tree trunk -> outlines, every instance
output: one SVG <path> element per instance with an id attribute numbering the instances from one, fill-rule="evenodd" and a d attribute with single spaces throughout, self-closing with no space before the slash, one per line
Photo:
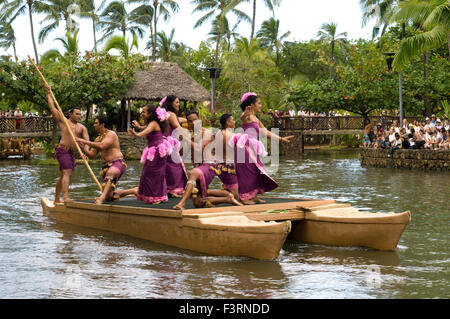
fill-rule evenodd
<path id="1" fill-rule="evenodd" d="M 32 6 L 33 2 L 29 0 L 27 2 L 28 6 L 30 23 L 31 30 L 31 34 L 33 45 L 34 51 L 35 53 L 36 63 L 39 64 L 39 58 L 37 50 L 37 48 L 34 36 L 34 31 L 32 15 Z"/>
<path id="2" fill-rule="evenodd" d="M 256 10 L 256 0 L 253 0 L 253 11 L 252 24 L 252 28 L 251 32 L 250 41 L 253 39 L 255 30 L 255 26 Z"/>
<path id="3" fill-rule="evenodd" d="M 334 61 L 334 48 L 335 44 L 333 40 L 331 42 L 331 60 L 332 64 L 330 68 L 330 79 L 333 79 L 333 75 Z"/>
<path id="4" fill-rule="evenodd" d="M 94 18 L 92 18 L 93 24 L 93 29 L 94 45 L 94 52 L 96 56 L 97 54 L 97 47 L 96 30 L 96 26 Z M 95 13 L 93 12 L 92 12 L 93 14 Z"/>
<path id="5" fill-rule="evenodd" d="M 156 52 L 157 34 L 157 13 L 158 1 L 154 1 L 154 27 L 153 33 L 154 31 L 153 42 L 153 50 L 152 54 L 153 62 L 157 61 L 156 60 Z"/>
<path id="6" fill-rule="evenodd" d="M 431 107 L 431 105 L 428 94 L 428 65 L 429 55 L 429 51 L 425 51 L 423 55 L 424 78 L 424 90 L 423 97 L 426 113 L 427 116 L 431 116 L 432 112 Z"/>
<path id="7" fill-rule="evenodd" d="M 16 52 L 16 47 L 15 42 L 13 42 L 13 45 L 14 57 L 17 64 L 18 60 Z"/>

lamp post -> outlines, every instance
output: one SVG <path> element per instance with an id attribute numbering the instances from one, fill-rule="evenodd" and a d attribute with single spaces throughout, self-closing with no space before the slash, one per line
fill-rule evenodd
<path id="1" fill-rule="evenodd" d="M 400 128 L 403 124 L 403 108 L 402 89 L 402 72 L 399 72 L 398 76 L 398 80 L 399 84 L 398 83 L 399 89 L 399 122 Z M 386 60 L 389 71 L 393 70 L 392 69 L 392 64 L 394 59 L 395 53 L 384 53 L 382 54 L 387 56 Z"/>
<path id="2" fill-rule="evenodd" d="M 211 84 L 211 112 L 215 112 L 214 111 L 215 93 L 216 79 L 218 79 L 223 68 L 222 68 L 213 67 L 205 69 L 208 70 L 210 74 Z"/>

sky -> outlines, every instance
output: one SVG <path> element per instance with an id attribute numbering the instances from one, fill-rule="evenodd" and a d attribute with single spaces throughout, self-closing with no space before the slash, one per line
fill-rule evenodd
<path id="1" fill-rule="evenodd" d="M 307 41 L 317 37 L 317 33 L 323 23 L 333 22 L 337 23 L 337 33 L 347 32 L 348 39 L 371 38 L 371 31 L 376 21 L 372 21 L 362 28 L 362 11 L 358 0 L 282 0 L 281 5 L 275 8 L 275 18 L 280 20 L 281 35 L 290 30 L 290 36 L 285 40 L 292 41 Z M 194 29 L 194 24 L 203 15 L 199 13 L 192 13 L 195 7 L 191 4 L 191 0 L 177 0 L 180 8 L 167 22 L 161 20 L 158 24 L 158 28 L 169 34 L 172 28 L 175 28 L 174 41 L 183 42 L 193 49 L 197 49 L 201 41 L 207 39 L 212 24 L 208 21 L 201 27 Z M 32 45 L 28 12 L 17 18 L 13 24 L 17 41 L 16 46 L 19 59 L 26 59 L 27 55 L 34 57 L 34 53 Z M 87 19 L 79 20 L 75 16 L 74 20 L 80 21 L 79 44 L 81 52 L 93 49 L 92 22 Z M 64 36 L 64 22 L 61 27 L 52 32 L 42 44 L 38 44 L 38 51 L 41 56 L 45 51 L 56 48 L 62 51 L 62 47 L 59 41 L 55 41 L 55 38 Z M 256 18 L 256 32 L 260 27 L 262 22 L 272 17 L 272 12 L 264 6 L 264 1 L 258 0 Z M 250 37 L 251 25 L 242 21 L 237 31 L 241 36 Z M 139 40 L 139 47 L 137 51 L 147 55 L 150 51 L 144 50 L 150 34 L 149 29 L 143 40 Z M 33 15 L 36 43 L 40 26 L 39 22 L 43 19 L 42 15 Z M 252 0 L 237 7 L 251 16 L 252 15 Z M 0 54 L 13 54 L 12 47 L 8 50 L 0 49 Z M 100 4 L 101 0 L 96 0 L 96 5 Z M 136 6 L 128 6 L 130 10 Z M 231 16 L 230 22 L 235 21 Z M 98 45 L 100 49 L 104 45 Z M 97 34 L 97 39 L 101 37 Z"/>

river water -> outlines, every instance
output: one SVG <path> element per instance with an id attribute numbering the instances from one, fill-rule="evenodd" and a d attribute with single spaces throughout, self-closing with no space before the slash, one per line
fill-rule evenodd
<path id="1" fill-rule="evenodd" d="M 412 211 L 412 219 L 401 238 L 396 252 L 385 252 L 362 248 L 342 248 L 291 242 L 286 242 L 278 258 L 273 261 L 259 261 L 242 257 L 225 257 L 209 256 L 112 233 L 56 222 L 43 216 L 39 201 L 42 196 L 53 198 L 55 183 L 59 173 L 57 166 L 35 166 L 30 161 L 10 160 L 0 162 L 0 298 L 287 298 L 449 298 L 449 229 L 450 173 L 377 168 L 361 168 L 356 152 L 333 152 L 329 153 L 311 153 L 295 158 L 281 158 L 278 170 L 271 175 L 281 184 L 271 195 L 320 199 L 332 199 L 349 203 L 362 210 L 388 212 Z M 72 179 L 70 191 L 72 198 L 92 197 L 97 194 L 97 188 L 86 169 L 79 164 Z M 129 162 L 129 167 L 119 187 L 135 187 L 139 178 L 141 163 Z M 92 165 L 95 172 L 99 171 L 99 165 Z"/>

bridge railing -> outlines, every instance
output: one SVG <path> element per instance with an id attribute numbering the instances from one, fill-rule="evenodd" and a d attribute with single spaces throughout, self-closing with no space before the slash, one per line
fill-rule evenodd
<path id="1" fill-rule="evenodd" d="M 41 117 L 33 116 L 31 117 L 0 117 L 0 133 L 16 133 L 39 132 L 51 132 L 55 124 L 54 120 L 51 116 L 45 117 Z"/>
<path id="2" fill-rule="evenodd" d="M 364 118 L 361 116 L 348 116 L 326 117 L 318 116 L 316 117 L 285 117 L 273 118 L 272 123 L 272 127 L 282 130 L 364 130 Z M 369 118 L 373 127 L 380 123 L 386 128 L 392 124 L 394 120 L 399 121 L 399 118 L 394 116 L 387 116 L 383 117 L 377 116 L 370 116 Z M 421 120 L 417 117 L 404 117 L 410 124 L 415 120 Z"/>

